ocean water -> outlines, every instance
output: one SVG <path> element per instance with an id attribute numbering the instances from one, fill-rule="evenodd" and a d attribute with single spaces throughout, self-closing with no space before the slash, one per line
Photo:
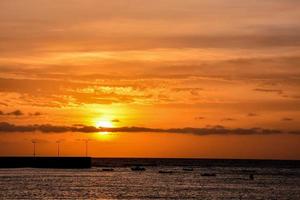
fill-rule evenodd
<path id="1" fill-rule="evenodd" d="M 90 169 L 33 169 L 29 168 L 9 169 L 0 169 L 0 199 L 249 199 L 253 200 L 260 199 L 275 199 L 300 200 L 300 172 L 299 168 L 274 168 L 266 167 L 262 168 L 230 167 L 200 167 L 194 166 L 192 171 L 183 171 L 183 167 L 177 166 L 148 166 L 145 171 L 141 172 L 131 171 L 130 167 L 115 167 L 113 172 L 103 172 L 101 167 L 94 167 Z M 216 177 L 210 177 L 202 176 L 203 173 L 215 173 Z M 171 174 L 163 173 L 159 173 L 160 170 L 174 172 Z M 249 180 L 249 174 L 254 174 L 254 180 Z"/>

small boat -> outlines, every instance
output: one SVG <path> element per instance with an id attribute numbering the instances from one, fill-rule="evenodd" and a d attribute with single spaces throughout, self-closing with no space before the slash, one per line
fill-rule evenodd
<path id="1" fill-rule="evenodd" d="M 157 173 L 166 174 L 171 174 L 175 172 L 171 171 L 161 170 Z"/>
<path id="2" fill-rule="evenodd" d="M 143 167 L 139 166 L 138 166 L 131 167 L 131 170 L 134 171 L 143 171 L 147 170 Z"/>
<path id="3" fill-rule="evenodd" d="M 102 171 L 105 172 L 110 172 L 115 170 L 112 168 L 103 168 Z"/>
<path id="4" fill-rule="evenodd" d="M 187 168 L 183 168 L 183 171 L 193 171 L 194 169 L 190 167 L 185 167 Z"/>
<path id="5" fill-rule="evenodd" d="M 254 180 L 254 175 L 252 174 L 250 174 L 249 177 L 250 180 Z"/>
<path id="6" fill-rule="evenodd" d="M 217 175 L 214 173 L 202 173 L 201 176 L 206 177 L 215 177 Z"/>

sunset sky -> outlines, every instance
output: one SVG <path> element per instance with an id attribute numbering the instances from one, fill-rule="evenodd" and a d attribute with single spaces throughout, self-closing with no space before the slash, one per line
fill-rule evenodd
<path id="1" fill-rule="evenodd" d="M 300 0 L 269 0 L 263 1 L 219 0 L 63 0 L 0 0 L 0 155 L 32 155 L 32 140 L 37 141 L 37 154 L 41 156 L 56 156 L 56 141 L 61 141 L 61 156 L 85 156 L 84 140 L 89 139 L 89 155 L 96 157 L 171 157 L 300 159 Z"/>

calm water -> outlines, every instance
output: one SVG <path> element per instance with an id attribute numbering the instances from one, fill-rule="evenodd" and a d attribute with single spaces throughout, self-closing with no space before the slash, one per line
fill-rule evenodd
<path id="1" fill-rule="evenodd" d="M 168 167 L 147 167 L 146 172 L 133 172 L 128 168 L 114 168 L 115 172 L 102 172 L 101 168 L 95 167 L 91 169 L 77 170 L 55 169 L 0 169 L 0 199 L 160 199 L 266 199 L 300 199 L 300 169 L 258 168 L 250 168 L 255 171 L 254 180 L 250 180 L 246 168 L 228 167 L 216 167 L 212 168 L 194 167 L 194 171 L 190 172 L 183 171 L 181 167 Z M 217 177 L 204 177 L 200 175 L 205 172 L 210 173 L 216 173 Z M 173 174 L 162 174 L 157 172 L 160 170 L 166 170 L 173 171 Z"/>

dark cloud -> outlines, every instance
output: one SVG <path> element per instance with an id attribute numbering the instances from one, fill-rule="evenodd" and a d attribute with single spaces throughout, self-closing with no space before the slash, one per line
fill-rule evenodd
<path id="1" fill-rule="evenodd" d="M 121 122 L 120 121 L 119 119 L 113 119 L 112 122 L 117 123 Z"/>
<path id="2" fill-rule="evenodd" d="M 225 129 L 225 127 L 221 125 L 206 125 L 206 128 L 210 128 L 219 129 Z"/>
<path id="3" fill-rule="evenodd" d="M 15 110 L 15 111 L 7 113 L 7 115 L 21 116 L 25 114 L 23 112 L 19 110 Z"/>
<path id="4" fill-rule="evenodd" d="M 195 120 L 204 120 L 206 118 L 204 117 L 195 117 Z"/>
<path id="5" fill-rule="evenodd" d="M 20 110 L 16 110 L 11 112 L 6 112 L 0 111 L 0 117 L 2 114 L 2 116 L 6 115 L 4 116 L 16 116 L 16 117 L 25 115 L 24 112 L 23 112 Z M 39 116 L 43 114 L 40 112 L 34 112 L 32 113 L 28 113 L 28 116 Z"/>
<path id="6" fill-rule="evenodd" d="M 25 114 L 23 112 L 19 110 L 15 110 L 15 111 L 4 113 L 6 112 L 0 111 L 0 115 L 4 115 L 8 116 L 12 115 L 10 116 L 21 116 Z"/>
<path id="7" fill-rule="evenodd" d="M 283 94 L 283 91 L 279 89 L 269 89 L 259 88 L 255 88 L 254 91 L 261 92 L 272 93 Z"/>
<path id="8" fill-rule="evenodd" d="M 287 121 L 285 122 L 293 121 L 293 119 L 291 118 L 282 118 L 281 121 Z"/>
<path id="9" fill-rule="evenodd" d="M 44 133 L 56 133 L 75 132 L 84 133 L 107 132 L 119 132 L 137 133 L 141 132 L 148 133 L 169 133 L 188 134 L 192 134 L 200 136 L 207 135 L 266 135 L 279 134 L 290 133 L 280 130 L 274 129 L 252 128 L 238 128 L 232 129 L 221 126 L 208 126 L 204 128 L 193 128 L 189 127 L 185 128 L 179 128 L 161 129 L 157 128 L 137 127 L 130 127 L 108 128 L 98 128 L 91 126 L 57 126 L 49 124 L 37 125 L 18 125 L 12 124 L 5 122 L 0 122 L 0 132 L 8 133 L 19 132 L 36 132 L 36 131 Z"/>
<path id="10" fill-rule="evenodd" d="M 37 116 L 44 115 L 40 112 L 36 112 L 32 113 L 29 113 L 29 116 Z"/>
<path id="11" fill-rule="evenodd" d="M 300 130 L 295 130 L 297 131 L 293 131 L 287 132 L 290 134 L 296 135 L 300 135 Z"/>
<path id="12" fill-rule="evenodd" d="M 255 117 L 259 115 L 256 113 L 248 113 L 247 116 L 250 117 Z"/>
<path id="13" fill-rule="evenodd" d="M 236 119 L 232 118 L 224 118 L 220 121 L 236 121 Z"/>

